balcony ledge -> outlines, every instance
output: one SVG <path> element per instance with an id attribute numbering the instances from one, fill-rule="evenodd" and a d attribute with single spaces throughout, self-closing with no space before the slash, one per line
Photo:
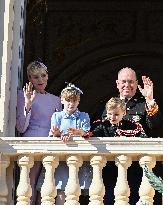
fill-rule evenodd
<path id="1" fill-rule="evenodd" d="M 82 138 L 76 137 L 73 138 L 73 141 L 65 143 L 61 141 L 61 140 L 57 138 L 37 137 L 2 137 L 0 140 L 0 152 L 6 154 L 10 156 L 17 156 L 21 154 L 32 154 L 39 157 L 46 154 L 56 154 L 60 155 L 65 156 L 69 154 L 79 154 L 82 156 L 89 156 L 97 154 L 101 155 L 105 155 L 110 160 L 115 156 L 113 155 L 125 154 L 133 156 L 133 160 L 137 160 L 139 155 L 155 155 L 159 160 L 163 161 L 163 138 L 127 138 L 123 137 L 119 138 L 103 137 L 105 138 L 99 137 L 93 137 L 88 140 Z"/>

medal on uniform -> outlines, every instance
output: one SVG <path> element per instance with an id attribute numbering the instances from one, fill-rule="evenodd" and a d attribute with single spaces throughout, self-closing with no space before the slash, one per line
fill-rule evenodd
<path id="1" fill-rule="evenodd" d="M 139 122 L 141 118 L 140 118 L 139 114 L 138 116 L 136 112 L 136 115 L 133 116 L 132 119 L 134 122 Z"/>

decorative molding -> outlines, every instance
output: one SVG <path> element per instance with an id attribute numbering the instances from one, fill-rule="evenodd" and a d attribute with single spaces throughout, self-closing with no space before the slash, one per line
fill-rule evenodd
<path id="1" fill-rule="evenodd" d="M 103 138 L 99 137 L 86 140 L 78 137 L 74 137 L 72 142 L 65 143 L 57 138 L 38 137 L 34 138 L 26 137 L 3 137 L 0 141 L 0 151 L 10 155 L 16 155 L 20 153 L 25 154 L 33 153 L 33 155 L 40 156 L 43 154 L 56 154 L 60 155 L 62 152 L 62 156 L 70 154 L 74 154 L 87 155 L 98 154 L 98 153 L 113 157 L 114 154 L 120 154 L 118 155 L 125 154 L 134 155 L 133 160 L 139 160 L 138 156 L 145 154 L 155 155 L 158 159 L 162 160 L 163 152 L 163 139 L 159 138 L 155 139 L 155 138 L 144 139 L 136 138 L 131 139 L 125 138 L 118 139 L 107 137 Z"/>

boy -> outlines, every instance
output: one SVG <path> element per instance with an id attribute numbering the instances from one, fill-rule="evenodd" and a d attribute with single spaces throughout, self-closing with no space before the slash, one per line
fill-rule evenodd
<path id="1" fill-rule="evenodd" d="M 127 137 L 147 137 L 140 123 L 136 122 L 136 118 L 135 117 L 135 121 L 128 120 L 124 120 L 123 117 L 125 116 L 126 112 L 126 106 L 124 101 L 117 97 L 112 97 L 106 104 L 106 109 L 107 115 L 106 120 L 100 121 L 96 121 L 96 127 L 92 130 L 93 136 L 102 137 L 122 137 L 120 136 Z"/>
<path id="2" fill-rule="evenodd" d="M 95 123 L 96 127 L 92 130 L 93 136 L 102 137 L 116 137 L 115 140 L 119 137 L 147 137 L 141 125 L 136 121 L 140 119 L 137 119 L 135 116 L 134 121 L 128 120 L 123 119 L 126 113 L 126 105 L 124 101 L 117 97 L 112 97 L 106 104 L 106 113 L 107 111 L 106 119 L 103 121 L 99 121 Z M 115 185 L 114 182 L 116 181 L 117 177 L 117 169 L 114 164 L 115 163 L 109 162 L 109 164 L 107 164 L 103 170 L 103 179 L 105 187 L 106 193 L 105 192 L 104 204 L 114 204 L 114 189 Z M 133 175 L 133 177 L 138 177 L 135 175 Z M 108 177 L 109 175 L 109 179 L 108 181 Z"/>

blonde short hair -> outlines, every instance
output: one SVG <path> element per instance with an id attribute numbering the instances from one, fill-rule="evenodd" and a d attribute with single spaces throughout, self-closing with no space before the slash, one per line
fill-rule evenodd
<path id="1" fill-rule="evenodd" d="M 42 68 L 43 69 L 47 72 L 48 72 L 47 68 L 42 62 L 36 61 L 34 61 L 30 63 L 27 67 L 27 75 L 29 79 L 30 75 L 36 72 L 40 69 Z"/>
<path id="2" fill-rule="evenodd" d="M 126 105 L 123 99 L 122 101 L 120 98 L 116 97 L 112 97 L 106 104 L 106 110 L 112 110 L 117 108 L 117 107 L 121 109 L 123 109 L 121 110 L 125 112 L 126 110 Z"/>

